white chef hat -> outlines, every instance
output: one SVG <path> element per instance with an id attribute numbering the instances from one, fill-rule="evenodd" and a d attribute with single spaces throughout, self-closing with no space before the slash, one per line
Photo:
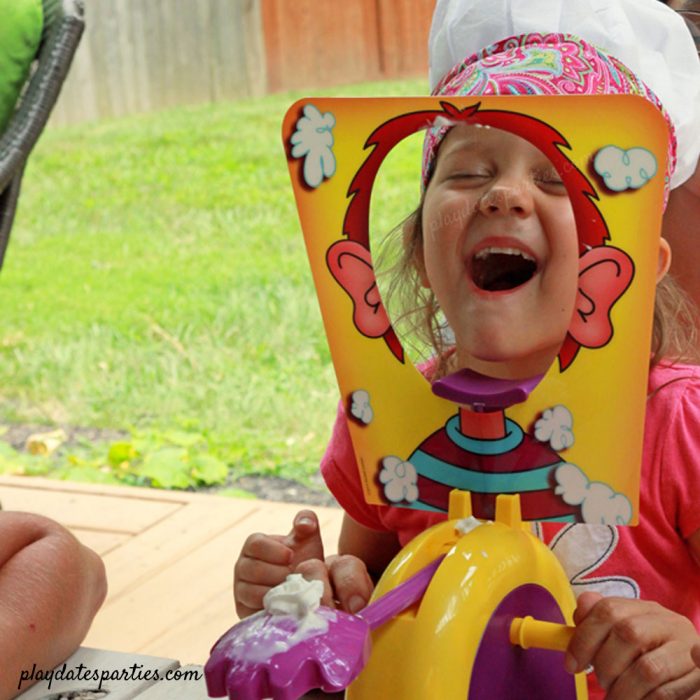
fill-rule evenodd
<path id="1" fill-rule="evenodd" d="M 442 77 L 466 57 L 504 38 L 533 32 L 575 34 L 613 55 L 639 76 L 656 94 L 668 112 L 674 124 L 678 143 L 676 168 L 671 181 L 671 188 L 679 186 L 694 173 L 700 154 L 700 63 L 694 41 L 683 19 L 658 0 L 437 0 L 429 41 L 430 69 L 430 86 L 433 90 Z"/>

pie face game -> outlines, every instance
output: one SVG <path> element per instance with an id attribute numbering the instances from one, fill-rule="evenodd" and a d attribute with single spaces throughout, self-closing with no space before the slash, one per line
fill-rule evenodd
<path id="1" fill-rule="evenodd" d="M 305 98 L 292 105 L 283 124 L 283 138 L 303 232 L 342 399 L 367 502 L 446 513 L 450 490 L 470 490 L 475 517 L 492 519 L 496 495 L 519 493 L 524 520 L 634 525 L 637 521 L 641 454 L 659 239 L 667 165 L 668 127 L 658 110 L 644 98 L 628 95 L 577 96 L 397 98 Z M 575 220 L 579 256 L 562 283 L 575 287 L 575 306 L 555 361 L 540 375 L 503 380 L 464 370 L 430 381 L 430 366 L 438 357 L 417 368 L 405 352 L 378 288 L 368 226 L 375 180 L 386 158 L 401 141 L 417 132 L 454 128 L 462 125 L 525 140 L 546 156 L 566 189 Z M 509 292 L 511 299 L 539 281 L 540 267 L 536 252 L 495 245 L 473 256 L 466 274 L 488 294 Z M 513 338 L 549 321 L 552 310 L 545 303 L 511 319 Z M 441 226 L 461 226 L 459 217 L 439 221 Z"/>

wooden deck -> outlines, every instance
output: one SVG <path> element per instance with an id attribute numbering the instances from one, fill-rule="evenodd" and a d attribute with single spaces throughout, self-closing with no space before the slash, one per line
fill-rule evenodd
<path id="1" fill-rule="evenodd" d="M 231 592 L 233 564 L 246 537 L 254 531 L 283 533 L 288 531 L 294 514 L 302 506 L 264 501 L 235 499 L 192 493 L 78 484 L 31 477 L 0 477 L 0 500 L 3 510 L 18 510 L 43 514 L 68 527 L 81 541 L 101 554 L 106 566 L 109 588 L 108 596 L 85 641 L 85 646 L 178 659 L 183 665 L 205 663 L 211 644 L 236 621 Z M 339 509 L 313 508 L 318 513 L 327 554 L 335 551 L 342 515 Z"/>

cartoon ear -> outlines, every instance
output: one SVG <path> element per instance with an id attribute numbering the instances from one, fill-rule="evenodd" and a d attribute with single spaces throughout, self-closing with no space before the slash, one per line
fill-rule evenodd
<path id="1" fill-rule="evenodd" d="M 385 335 L 391 326 L 388 316 L 381 301 L 373 269 L 369 250 L 356 241 L 342 240 L 333 244 L 327 251 L 327 265 L 332 275 L 353 301 L 353 321 L 359 332 L 369 338 L 377 338 Z"/>
<path id="2" fill-rule="evenodd" d="M 569 333 L 580 345 L 589 348 L 598 348 L 607 344 L 614 334 L 610 314 L 613 306 L 628 288 L 634 275 L 634 265 L 630 257 L 623 251 L 611 246 L 599 246 L 588 251 L 580 258 L 579 269 L 579 287 L 575 310 Z"/>

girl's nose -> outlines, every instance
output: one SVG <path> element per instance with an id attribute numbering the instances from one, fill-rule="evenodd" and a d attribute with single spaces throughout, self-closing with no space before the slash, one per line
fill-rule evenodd
<path id="1" fill-rule="evenodd" d="M 497 215 L 508 215 L 520 217 L 525 217 L 531 214 L 533 210 L 533 198 L 529 189 L 525 184 L 517 184 L 511 185 L 498 184 L 490 188 L 479 200 L 478 207 L 481 213 L 488 216 Z"/>

